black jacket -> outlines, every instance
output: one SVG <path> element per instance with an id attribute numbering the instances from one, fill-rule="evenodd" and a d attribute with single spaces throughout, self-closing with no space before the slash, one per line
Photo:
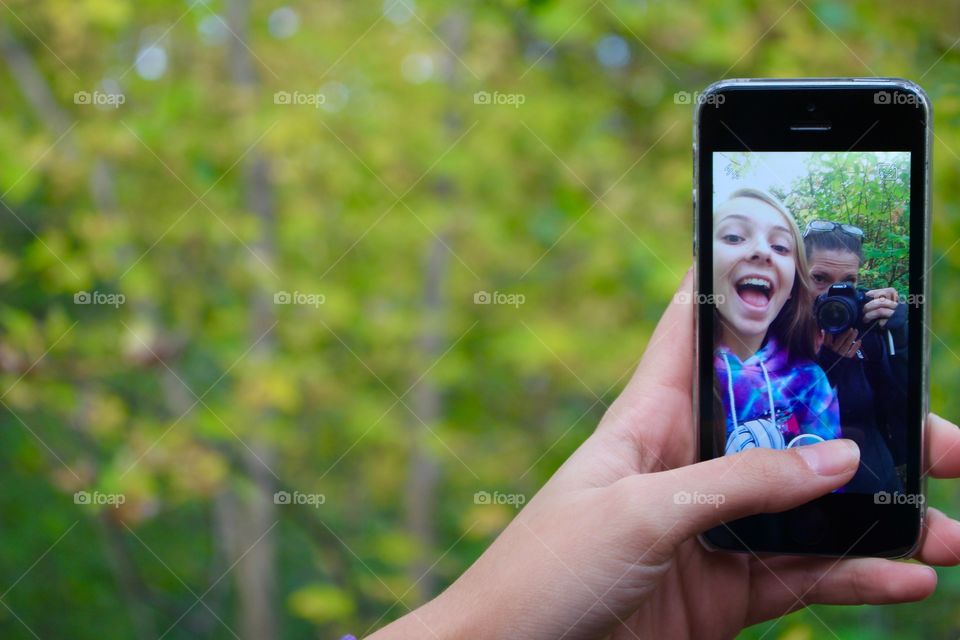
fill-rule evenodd
<path id="1" fill-rule="evenodd" d="M 818 361 L 838 395 L 841 427 L 844 436 L 857 442 L 861 449 L 861 465 L 845 490 L 851 492 L 903 491 L 903 480 L 907 455 L 906 413 L 907 385 L 907 307 L 901 302 L 883 329 L 875 323 L 860 335 L 861 347 L 854 358 L 845 358 L 826 348 L 821 348 Z"/>

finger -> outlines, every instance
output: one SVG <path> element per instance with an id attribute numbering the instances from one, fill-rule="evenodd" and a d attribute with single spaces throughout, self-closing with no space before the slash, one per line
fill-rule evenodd
<path id="1" fill-rule="evenodd" d="M 666 545 L 675 544 L 719 524 L 757 513 L 779 512 L 805 503 L 843 485 L 854 475 L 859 463 L 859 449 L 853 441 L 843 439 L 784 450 L 754 449 L 663 472 L 628 476 L 613 486 L 624 490 L 627 502 L 638 507 L 637 521 L 649 529 L 651 513 L 660 514 L 658 537 L 662 536 Z"/>
<path id="2" fill-rule="evenodd" d="M 897 307 L 897 301 L 890 297 L 879 297 L 873 299 L 869 301 L 864 304 L 864 308 L 888 307 L 893 308 Z"/>
<path id="3" fill-rule="evenodd" d="M 836 353 L 841 353 L 841 341 L 835 336 L 831 334 L 826 334 L 830 337 L 824 341 L 824 345 L 830 350 Z"/>
<path id="4" fill-rule="evenodd" d="M 882 309 L 896 310 L 897 302 L 890 299 L 875 299 L 864 304 L 863 309 L 867 313 Z"/>
<path id="5" fill-rule="evenodd" d="M 888 319 L 894 315 L 895 311 L 896 310 L 884 308 L 882 309 L 876 309 L 864 314 L 863 322 L 867 324 L 875 320 L 878 320 L 885 323 Z"/>
<path id="6" fill-rule="evenodd" d="M 960 564 L 960 522 L 951 518 L 936 508 L 928 507 L 926 519 L 924 526 L 924 537 L 918 551 L 914 557 L 924 563 L 939 566 L 954 566 Z"/>
<path id="7" fill-rule="evenodd" d="M 781 616 L 812 604 L 841 604 L 846 605 L 903 603 L 921 600 L 931 595 L 936 587 L 937 577 L 935 570 L 922 564 L 908 563 L 876 558 L 836 559 L 780 558 L 754 559 L 751 563 L 750 585 L 751 593 L 747 626 Z"/>
<path id="8" fill-rule="evenodd" d="M 885 288 L 880 288 L 867 291 L 865 295 L 872 298 L 885 298 L 896 299 L 897 295 L 898 295 L 896 289 L 891 287 L 887 287 Z"/>
<path id="9" fill-rule="evenodd" d="M 840 334 L 837 337 L 837 350 L 844 353 L 854 338 L 855 334 L 855 329 L 849 329 Z"/>
<path id="10" fill-rule="evenodd" d="M 881 322 L 885 322 L 895 314 L 895 308 L 880 308 L 864 314 L 864 323 L 869 323 L 875 320 L 880 320 Z"/>
<path id="11" fill-rule="evenodd" d="M 931 413 L 928 417 L 926 425 L 926 447 L 927 451 L 925 468 L 927 474 L 935 478 L 960 478 L 960 427 L 935 414 Z"/>
<path id="12" fill-rule="evenodd" d="M 649 381 L 654 380 L 657 384 L 685 390 L 692 389 L 694 349 L 694 305 L 696 301 L 693 288 L 693 272 L 691 267 L 685 275 L 672 300 L 660 320 L 648 344 L 638 367 L 624 391 L 623 395 L 629 398 L 639 390 L 646 387 Z"/>
<path id="13" fill-rule="evenodd" d="M 883 289 L 878 289 L 867 291 L 865 295 L 872 298 L 887 298 L 895 302 L 899 299 L 898 292 L 893 288 L 881 288 Z"/>
<path id="14" fill-rule="evenodd" d="M 852 357 L 854 354 L 853 348 L 856 342 L 856 338 L 858 334 L 857 330 L 851 329 L 843 334 L 843 339 L 840 346 L 838 347 L 837 352 L 846 357 Z"/>
<path id="15" fill-rule="evenodd" d="M 858 331 L 854 329 L 850 329 L 845 334 L 844 343 L 844 351 L 849 352 L 851 348 L 855 343 L 858 335 Z"/>

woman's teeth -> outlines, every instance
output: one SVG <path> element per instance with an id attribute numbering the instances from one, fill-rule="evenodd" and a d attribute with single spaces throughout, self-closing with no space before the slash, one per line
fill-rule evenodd
<path id="1" fill-rule="evenodd" d="M 744 286 L 754 286 L 763 288 L 768 290 L 771 288 L 771 284 L 769 281 L 762 278 L 752 277 L 744 278 L 737 282 L 737 287 Z"/>
<path id="2" fill-rule="evenodd" d="M 736 282 L 736 290 L 741 299 L 752 306 L 761 307 L 766 305 L 769 301 L 772 295 L 772 284 L 769 280 L 759 277 L 745 277 Z"/>

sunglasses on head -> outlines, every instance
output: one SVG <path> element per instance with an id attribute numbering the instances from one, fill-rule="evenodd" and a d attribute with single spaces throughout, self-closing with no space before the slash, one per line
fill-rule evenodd
<path id="1" fill-rule="evenodd" d="M 864 232 L 861 228 L 851 225 L 822 220 L 814 220 L 809 222 L 802 236 L 805 238 L 812 233 L 829 232 L 838 229 L 842 232 L 854 237 L 858 240 L 862 240 L 864 236 Z"/>

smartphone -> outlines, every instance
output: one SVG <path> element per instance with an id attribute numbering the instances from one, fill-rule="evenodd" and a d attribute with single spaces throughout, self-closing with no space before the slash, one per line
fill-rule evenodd
<path id="1" fill-rule="evenodd" d="M 701 542 L 712 550 L 828 556 L 905 557 L 919 546 L 926 504 L 922 470 L 923 426 L 928 409 L 927 388 L 929 278 L 931 106 L 922 88 L 903 79 L 852 78 L 848 79 L 746 79 L 717 82 L 697 96 L 694 124 L 694 238 L 696 302 L 696 349 L 695 400 L 701 461 L 755 447 L 792 448 L 838 438 L 852 438 L 861 448 L 860 468 L 848 484 L 799 508 L 730 521 L 701 535 Z"/>

